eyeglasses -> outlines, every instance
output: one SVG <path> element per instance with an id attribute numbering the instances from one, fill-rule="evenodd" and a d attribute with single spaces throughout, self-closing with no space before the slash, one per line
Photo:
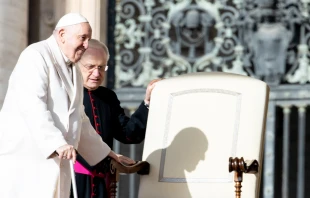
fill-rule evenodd
<path id="1" fill-rule="evenodd" d="M 107 71 L 108 70 L 108 66 L 102 66 L 88 65 L 84 65 L 80 60 L 81 65 L 86 68 L 89 72 L 93 72 L 96 68 L 97 69 L 101 72 Z"/>

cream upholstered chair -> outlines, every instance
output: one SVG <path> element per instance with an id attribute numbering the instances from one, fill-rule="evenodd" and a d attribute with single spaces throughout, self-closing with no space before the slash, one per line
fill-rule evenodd
<path id="1" fill-rule="evenodd" d="M 163 80 L 157 83 L 152 93 L 146 135 L 143 152 L 143 161 L 149 162 L 149 175 L 140 175 L 139 198 L 229 198 L 240 197 L 240 187 L 242 191 L 242 197 L 249 198 L 254 198 L 259 196 L 261 170 L 263 151 L 264 135 L 269 89 L 265 82 L 246 76 L 217 72 L 200 73 L 188 74 Z M 256 173 L 254 174 L 242 174 L 243 172 Z M 247 160 L 255 160 L 243 162 L 243 158 Z M 142 166 L 141 162 L 137 164 Z M 134 171 L 126 171 L 129 173 Z"/>

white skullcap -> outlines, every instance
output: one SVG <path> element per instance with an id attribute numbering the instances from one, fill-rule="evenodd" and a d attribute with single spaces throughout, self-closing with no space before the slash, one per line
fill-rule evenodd
<path id="1" fill-rule="evenodd" d="M 77 24 L 85 22 L 89 23 L 88 22 L 88 21 L 85 17 L 78 13 L 69 13 L 67 14 L 60 18 L 60 19 L 57 24 L 55 28 L 56 29 L 60 27 L 63 27 Z"/>

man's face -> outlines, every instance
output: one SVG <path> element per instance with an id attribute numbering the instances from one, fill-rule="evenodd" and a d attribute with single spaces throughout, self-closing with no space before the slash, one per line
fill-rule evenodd
<path id="1" fill-rule="evenodd" d="M 105 74 L 105 70 L 107 63 L 108 59 L 107 55 L 102 48 L 88 48 L 82 58 L 79 62 L 80 69 L 82 73 L 84 86 L 86 88 L 89 90 L 94 90 L 98 88 L 102 83 L 104 79 Z"/>
<path id="2" fill-rule="evenodd" d="M 88 47 L 88 42 L 91 37 L 92 31 L 91 27 L 90 27 L 89 23 L 82 23 L 68 27 L 62 31 L 61 35 L 63 44 L 63 52 L 69 60 L 75 63 L 79 61 L 85 51 Z"/>

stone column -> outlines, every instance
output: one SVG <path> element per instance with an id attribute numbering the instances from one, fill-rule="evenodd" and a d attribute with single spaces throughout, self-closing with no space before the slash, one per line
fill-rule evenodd
<path id="1" fill-rule="evenodd" d="M 107 15 L 106 9 L 107 1 L 105 0 L 90 0 L 92 1 L 86 0 L 67 0 L 66 3 L 66 13 L 73 12 L 78 12 L 80 13 L 87 18 L 92 28 L 92 38 L 97 39 L 103 42 L 107 41 L 106 40 L 106 32 L 107 18 L 106 13 Z"/>
<path id="2" fill-rule="evenodd" d="M 27 46 L 28 22 L 28 0 L 1 0 L 0 3 L 0 108 L 2 107 L 8 84 L 8 80 L 22 50 Z"/>

